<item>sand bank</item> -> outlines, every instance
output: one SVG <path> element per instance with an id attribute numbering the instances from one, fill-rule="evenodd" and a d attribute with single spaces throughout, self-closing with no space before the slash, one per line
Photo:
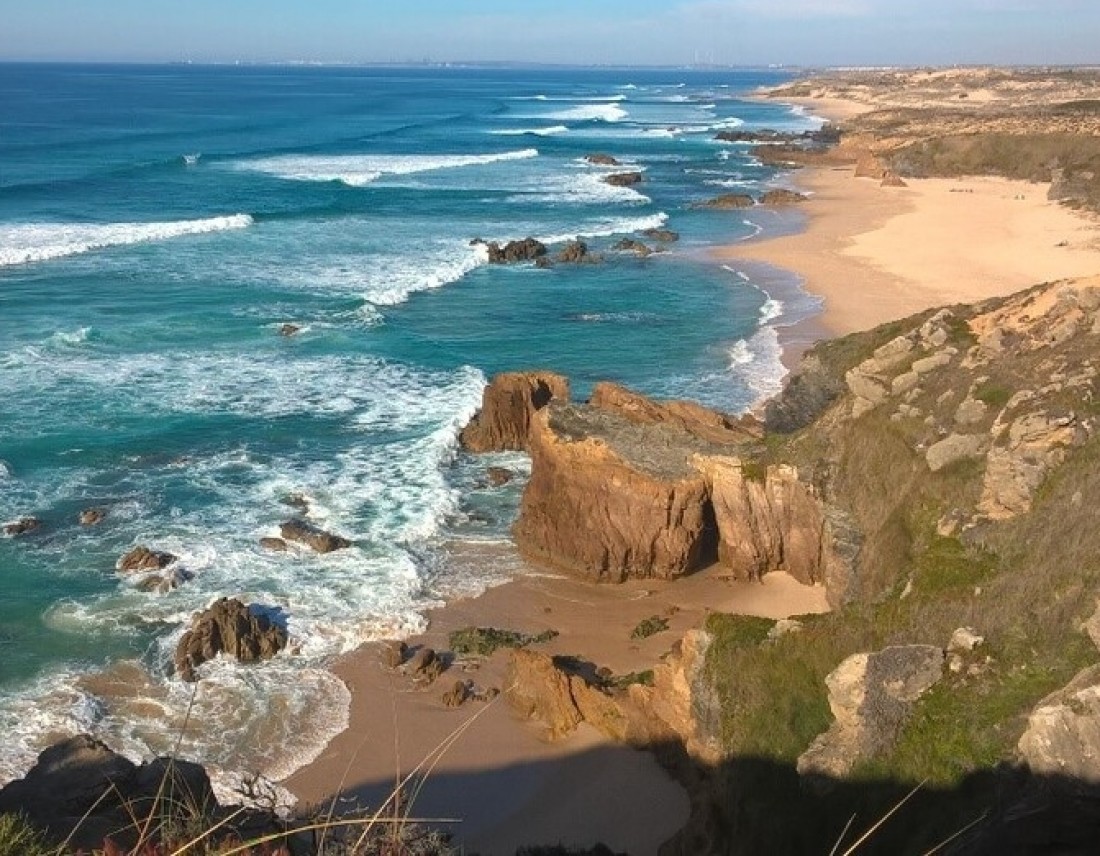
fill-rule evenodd
<path id="1" fill-rule="evenodd" d="M 392 789 L 396 771 L 408 772 L 465 723 L 469 725 L 435 767 L 411 812 L 416 816 L 458 818 L 454 833 L 468 848 L 484 854 L 512 854 L 518 846 L 535 843 L 589 845 L 598 841 L 631 854 L 653 853 L 688 820 L 688 797 L 650 755 L 614 743 L 585 725 L 564 740 L 547 742 L 538 723 L 517 720 L 503 699 L 469 703 L 454 711 L 444 707 L 440 697 L 458 679 L 472 679 L 479 688 L 502 687 L 508 654 L 501 651 L 485 662 L 456 663 L 433 684 L 423 687 L 381 664 L 378 646 L 367 646 L 338 663 L 336 671 L 352 690 L 351 724 L 314 763 L 293 775 L 285 784 L 305 803 L 323 803 L 338 792 L 344 808 L 353 800 L 376 806 Z M 553 576 L 524 576 L 475 598 L 454 602 L 430 614 L 430 632 L 408 642 L 446 650 L 449 631 L 469 625 L 502 627 L 532 633 L 554 628 L 560 635 L 538 651 L 581 655 L 620 674 L 649 668 L 688 629 L 699 625 L 710 610 L 776 617 L 827 610 L 823 587 L 804 587 L 783 573 L 768 574 L 763 583 L 736 582 L 725 569 L 713 568 L 673 583 L 638 581 L 604 587 Z M 640 620 L 653 615 L 667 616 L 671 628 L 644 640 L 631 640 L 630 633 Z"/>

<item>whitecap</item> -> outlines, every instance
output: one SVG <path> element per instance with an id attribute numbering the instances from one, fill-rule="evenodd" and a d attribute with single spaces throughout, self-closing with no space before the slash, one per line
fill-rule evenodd
<path id="1" fill-rule="evenodd" d="M 619 122 L 628 116 L 627 111 L 615 104 L 607 103 L 599 103 L 597 104 L 581 105 L 562 111 L 550 114 L 547 118 L 565 121 L 599 121 L 611 123 Z"/>
<path id="2" fill-rule="evenodd" d="M 535 128 L 509 129 L 503 129 L 490 131 L 491 135 L 506 136 L 516 136 L 531 135 L 547 137 L 568 133 L 569 129 L 567 125 L 554 125 L 549 127 Z"/>
<path id="3" fill-rule="evenodd" d="M 102 224 L 64 223 L 32 223 L 0 224 L 0 266 L 11 266 L 63 257 L 110 247 L 165 240 L 177 237 L 248 228 L 254 219 L 246 213 L 202 219 L 145 223 L 129 222 Z"/>
<path id="4" fill-rule="evenodd" d="M 287 180 L 325 182 L 337 181 L 355 187 L 366 186 L 388 175 L 406 175 L 441 170 L 452 169 L 534 158 L 539 155 L 538 149 L 530 149 L 490 154 L 462 155 L 287 155 L 237 162 L 234 166 L 239 170 L 260 172 Z"/>
<path id="5" fill-rule="evenodd" d="M 773 326 L 763 325 L 748 339 L 740 339 L 729 349 L 730 368 L 743 378 L 754 399 L 751 406 L 755 406 L 781 392 L 787 371 L 782 362 L 782 352 L 777 331 Z"/>
<path id="6" fill-rule="evenodd" d="M 654 214 L 636 218 L 611 218 L 587 223 L 579 226 L 573 231 L 554 234 L 538 237 L 542 242 L 550 244 L 563 242 L 585 237 L 604 237 L 622 234 L 629 234 L 662 227 L 668 221 L 668 215 L 662 211 Z"/>
<path id="7" fill-rule="evenodd" d="M 185 154 L 180 158 L 185 166 L 193 166 L 197 165 L 202 156 L 201 153 L 193 153 L 189 154 Z"/>

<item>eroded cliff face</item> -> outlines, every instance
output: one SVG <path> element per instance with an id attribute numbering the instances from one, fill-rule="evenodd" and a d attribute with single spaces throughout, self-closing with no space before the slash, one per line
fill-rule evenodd
<path id="1" fill-rule="evenodd" d="M 523 495 L 519 519 L 512 531 L 523 554 L 597 582 L 619 582 L 629 578 L 674 578 L 712 563 L 716 557 L 718 534 L 704 476 L 686 466 L 684 454 L 655 455 L 662 447 L 650 448 L 650 441 L 668 441 L 664 428 L 642 429 L 618 417 L 575 406 L 552 406 L 532 418 L 529 445 L 533 472 Z M 616 446 L 645 449 L 645 460 L 631 461 Z"/>

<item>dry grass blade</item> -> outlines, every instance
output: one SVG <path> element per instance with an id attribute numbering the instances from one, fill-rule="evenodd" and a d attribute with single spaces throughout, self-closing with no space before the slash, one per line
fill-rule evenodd
<path id="1" fill-rule="evenodd" d="M 904 797 L 896 804 L 855 842 L 851 847 L 844 851 L 843 856 L 850 856 L 879 829 L 884 825 L 889 818 L 893 815 L 919 791 L 923 788 L 927 780 L 924 780 L 919 783 Z"/>
<path id="2" fill-rule="evenodd" d="M 341 827 L 349 827 L 367 825 L 372 827 L 376 824 L 402 824 L 408 822 L 429 824 L 453 824 L 461 822 L 459 818 L 433 817 L 424 817 L 408 818 L 400 816 L 389 816 L 383 817 L 375 815 L 369 818 L 351 818 L 339 820 L 328 820 L 323 822 L 303 825 L 289 829 L 284 832 L 272 833 L 244 842 L 227 850 L 218 850 L 218 856 L 237 856 L 237 854 L 246 853 L 255 847 L 270 843 L 294 834 L 319 831 Z M 186 850 L 179 850 L 171 856 L 179 856 L 186 853 Z"/>
<path id="3" fill-rule="evenodd" d="M 950 836 L 925 852 L 924 856 L 931 856 L 941 850 L 953 841 L 960 837 L 983 821 L 988 815 L 988 811 L 985 811 L 973 821 L 960 829 Z"/>
<path id="4" fill-rule="evenodd" d="M 185 853 L 193 847 L 205 840 L 222 828 L 230 823 L 246 811 L 246 807 L 240 806 L 232 813 L 216 823 L 188 842 L 178 849 L 173 851 L 169 856 L 178 856 Z"/>
<path id="5" fill-rule="evenodd" d="M 828 856 L 835 856 L 844 839 L 847 835 L 856 818 L 857 814 L 852 814 L 836 841 Z"/>

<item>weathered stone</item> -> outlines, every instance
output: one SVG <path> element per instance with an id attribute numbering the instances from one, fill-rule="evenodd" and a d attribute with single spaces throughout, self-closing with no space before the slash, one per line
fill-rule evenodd
<path id="1" fill-rule="evenodd" d="M 619 173 L 610 174 L 604 177 L 603 181 L 610 185 L 620 187 L 629 187 L 637 184 L 641 182 L 643 177 L 641 172 L 635 171 Z"/>
<path id="2" fill-rule="evenodd" d="M 563 670 L 556 666 L 553 658 L 548 655 L 517 648 L 511 652 L 505 684 L 504 696 L 510 706 L 521 716 L 528 719 L 537 719 L 545 725 L 549 739 L 556 739 L 564 736 L 576 728 L 583 718 L 572 696 L 569 677 Z"/>
<path id="3" fill-rule="evenodd" d="M 445 669 L 445 663 L 435 650 L 426 646 L 421 646 L 413 655 L 405 666 L 406 672 L 415 677 L 425 679 L 429 682 L 434 681 Z"/>
<path id="4" fill-rule="evenodd" d="M 952 464 L 962 460 L 978 457 L 984 448 L 986 438 L 980 435 L 970 435 L 952 434 L 929 447 L 924 454 L 931 472 L 936 472 Z"/>
<path id="5" fill-rule="evenodd" d="M 15 521 L 4 524 L 3 529 L 4 534 L 13 537 L 24 535 L 34 531 L 41 526 L 41 521 L 35 517 L 28 516 Z"/>
<path id="6" fill-rule="evenodd" d="M 674 242 L 679 240 L 679 234 L 672 230 L 657 228 L 651 228 L 642 231 L 640 234 L 645 237 L 662 242 Z"/>
<path id="7" fill-rule="evenodd" d="M 288 544 L 284 539 L 275 537 L 263 537 L 259 539 L 259 545 L 264 549 L 274 552 L 286 552 L 288 549 Z"/>
<path id="8" fill-rule="evenodd" d="M 776 207 L 780 207 L 805 202 L 809 197 L 803 194 L 787 189 L 780 188 L 768 190 L 764 193 L 760 200 L 760 204 Z"/>
<path id="9" fill-rule="evenodd" d="M 756 203 L 753 197 L 747 194 L 730 193 L 720 195 L 702 203 L 697 207 L 720 210 L 730 210 L 743 209 L 753 207 Z"/>
<path id="10" fill-rule="evenodd" d="M 677 427 L 702 440 L 721 445 L 737 445 L 759 439 L 763 433 L 761 424 L 752 417 L 734 417 L 689 401 L 670 401 L 658 402 L 634 392 L 620 385 L 604 381 L 594 385 L 588 404 L 598 409 L 616 413 L 637 424 L 667 424 Z"/>
<path id="11" fill-rule="evenodd" d="M 89 508 L 80 512 L 79 519 L 79 523 L 83 526 L 93 526 L 98 524 L 104 520 L 107 514 L 106 510 L 101 508 Z"/>
<path id="12" fill-rule="evenodd" d="M 443 705 L 448 708 L 457 708 L 464 704 L 471 695 L 470 687 L 466 681 L 459 680 L 455 682 L 451 689 L 444 693 L 442 697 Z"/>
<path id="13" fill-rule="evenodd" d="M 555 399 L 565 401 L 569 399 L 569 385 L 566 377 L 548 372 L 499 373 L 484 389 L 481 409 L 460 433 L 459 443 L 470 452 L 513 451 L 527 450 L 531 416 Z"/>
<path id="14" fill-rule="evenodd" d="M 893 745 L 916 700 L 943 677 L 944 652 L 941 648 L 925 645 L 890 646 L 878 652 L 853 655 L 842 662 L 826 679 L 829 695 L 829 704 L 835 720 L 829 730 L 818 736 L 798 760 L 797 768 L 800 775 L 832 779 L 845 777 L 859 761 L 887 750 Z"/>
<path id="15" fill-rule="evenodd" d="M 621 164 L 616 158 L 608 154 L 602 153 L 592 153 L 585 156 L 585 160 L 589 163 L 596 165 L 615 166 Z"/>
<path id="16" fill-rule="evenodd" d="M 984 643 L 985 638 L 976 632 L 973 628 L 967 627 L 960 627 L 954 631 L 949 641 L 947 648 L 948 652 L 954 652 L 967 653 L 971 652 Z"/>
<path id="17" fill-rule="evenodd" d="M 1100 666 L 1091 666 L 1076 675 L 1068 685 L 1043 699 L 1030 714 L 1027 728 L 1017 744 L 1021 757 L 1033 773 L 1071 778 L 1083 783 L 1100 784 L 1100 720 Z"/>
<path id="18" fill-rule="evenodd" d="M 980 422 L 984 420 L 988 412 L 988 408 L 986 404 L 979 400 L 968 397 L 961 402 L 956 410 L 954 418 L 957 425 L 972 425 Z"/>
<path id="19" fill-rule="evenodd" d="M 587 244 L 583 241 L 578 239 L 566 243 L 555 259 L 560 263 L 572 263 L 574 264 L 600 260 L 600 257 L 590 254 Z"/>
<path id="20" fill-rule="evenodd" d="M 644 257 L 649 255 L 653 252 L 647 245 L 640 241 L 627 238 L 623 238 L 611 247 L 612 249 L 624 252 L 632 252 L 639 256 Z"/>
<path id="21" fill-rule="evenodd" d="M 385 643 L 382 648 L 381 657 L 383 664 L 392 669 L 399 668 L 406 660 L 408 653 L 408 645 L 403 641 L 399 640 L 395 640 Z"/>
<path id="22" fill-rule="evenodd" d="M 287 645 L 287 631 L 272 621 L 269 617 L 236 599 L 221 598 L 204 611 L 194 616 L 190 628 L 179 641 L 174 657 L 175 670 L 183 680 L 191 682 L 197 680 L 196 668 L 222 652 L 244 662 L 252 662 L 273 657 Z"/>
<path id="23" fill-rule="evenodd" d="M 717 535 L 705 480 L 686 465 L 686 454 L 669 455 L 677 460 L 667 474 L 626 459 L 609 444 L 604 426 L 617 424 L 613 415 L 562 406 L 559 414 L 553 405 L 532 417 L 530 437 L 532 472 L 522 498 L 520 516 L 513 530 L 518 546 L 525 555 L 596 581 L 618 582 L 631 577 L 677 578 L 714 560 Z"/>
<path id="24" fill-rule="evenodd" d="M 324 554 L 352 546 L 352 541 L 321 529 L 303 520 L 295 518 L 283 523 L 280 528 L 280 533 L 283 539 L 303 544 L 309 547 L 318 553 Z"/>
<path id="25" fill-rule="evenodd" d="M 290 323 L 285 323 L 280 326 L 278 331 L 281 336 L 286 337 L 292 337 L 301 331 L 301 327 L 298 325 Z"/>
<path id="26" fill-rule="evenodd" d="M 123 555 L 116 563 L 116 568 L 123 573 L 133 573 L 152 570 L 162 570 L 172 563 L 178 560 L 176 556 L 167 552 L 155 551 L 143 546 L 138 546 Z"/>

